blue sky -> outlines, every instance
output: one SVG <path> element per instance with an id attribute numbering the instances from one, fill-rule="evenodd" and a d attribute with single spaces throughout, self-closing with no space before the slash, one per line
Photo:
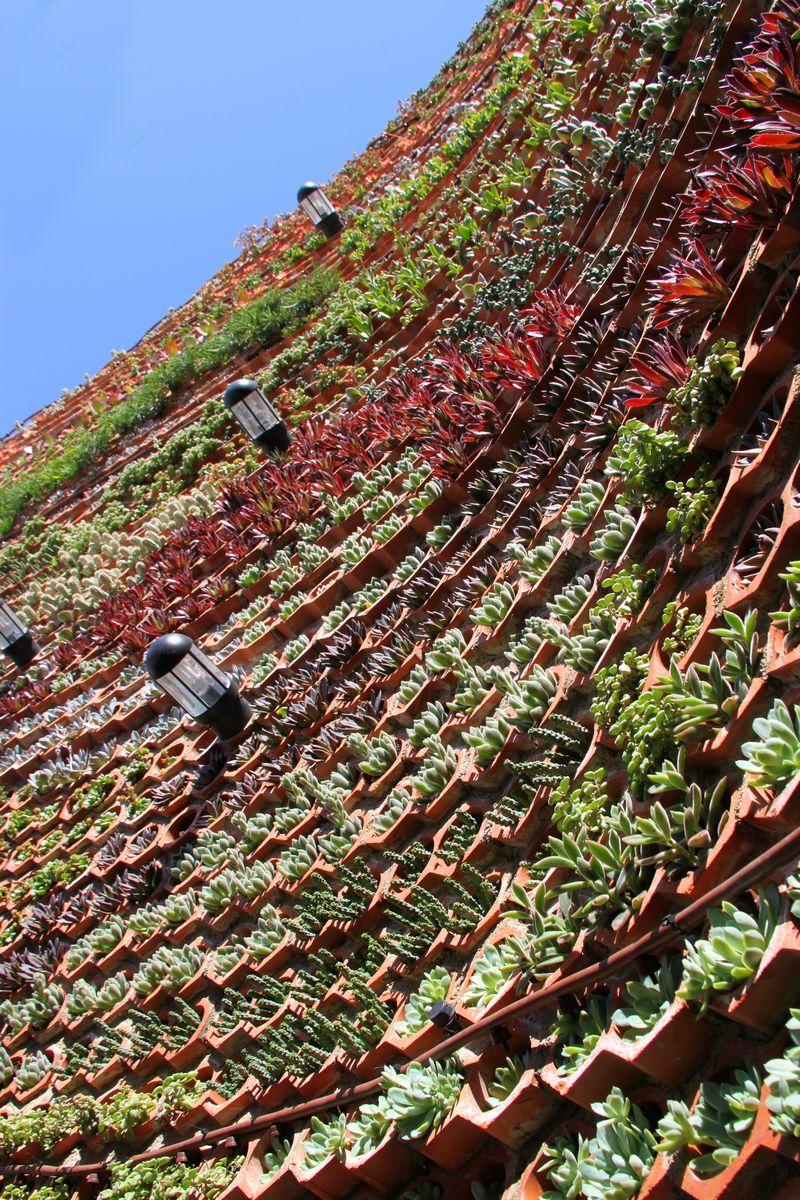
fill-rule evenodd
<path id="1" fill-rule="evenodd" d="M 128 347 L 168 309 L 181 303 L 235 252 L 233 241 L 241 229 L 294 206 L 296 189 L 307 178 L 325 179 L 383 128 L 401 100 L 426 83 L 484 12 L 485 0 L 299 0 L 280 4 L 270 0 L 2 0 L 0 11 L 0 139 L 4 179 L 0 195 L 0 434 L 101 367 L 112 348 Z"/>

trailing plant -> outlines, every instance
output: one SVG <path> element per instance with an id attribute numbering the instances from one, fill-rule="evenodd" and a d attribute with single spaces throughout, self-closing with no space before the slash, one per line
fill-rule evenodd
<path id="1" fill-rule="evenodd" d="M 553 824 L 559 833 L 574 835 L 581 829 L 594 834 L 599 833 L 603 826 L 605 815 L 611 805 L 603 769 L 599 768 L 593 771 L 587 771 L 576 786 L 567 776 L 554 788 L 549 800 Z"/>
<path id="2" fill-rule="evenodd" d="M 98 1200 L 175 1200 L 179 1197 L 196 1197 L 200 1200 L 211 1200 L 225 1190 L 235 1179 L 245 1159 L 240 1155 L 225 1161 L 207 1161 L 197 1166 L 192 1166 L 168 1157 L 156 1157 L 140 1163 L 121 1161 L 112 1163 L 109 1172 L 109 1185 L 98 1194 Z"/>
<path id="3" fill-rule="evenodd" d="M 675 503 L 667 511 L 666 526 L 667 532 L 671 534 L 676 533 L 683 545 L 689 544 L 695 540 L 705 527 L 713 514 L 719 494 L 719 483 L 709 478 L 707 468 L 701 466 L 695 475 L 684 481 L 667 481 L 666 486 L 674 495 Z"/>
<path id="4" fill-rule="evenodd" d="M 667 493 L 668 484 L 680 469 L 689 450 L 675 432 L 659 431 L 632 417 L 622 428 L 617 443 L 608 459 L 605 471 L 607 475 L 621 478 L 624 485 L 623 504 L 643 504 L 659 502 Z"/>
<path id="5" fill-rule="evenodd" d="M 609 730 L 620 717 L 627 706 L 638 696 L 647 677 L 649 662 L 648 656 L 632 648 L 620 658 L 597 671 L 595 675 L 596 691 L 591 703 L 592 715 L 599 726 Z"/>
<path id="6" fill-rule="evenodd" d="M 658 769 L 666 757 L 675 747 L 675 717 L 669 708 L 651 690 L 642 692 L 627 704 L 608 731 L 621 747 L 622 757 L 631 790 L 636 794 L 642 794 L 651 774 Z"/>
<path id="7" fill-rule="evenodd" d="M 668 393 L 667 400 L 675 406 L 679 414 L 692 425 L 711 426 L 727 403 L 741 374 L 740 357 L 735 342 L 720 339 L 714 343 L 700 364 L 694 355 L 686 361 L 686 381 Z"/>

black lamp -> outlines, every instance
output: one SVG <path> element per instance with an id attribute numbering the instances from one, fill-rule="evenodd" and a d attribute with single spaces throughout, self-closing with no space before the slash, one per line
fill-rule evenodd
<path id="1" fill-rule="evenodd" d="M 190 637 L 177 633 L 171 633 L 158 637 L 148 648 L 144 657 L 145 667 L 151 679 L 190 716 L 210 728 L 222 739 L 233 738 L 244 730 L 251 718 L 251 707 L 241 696 L 232 680 L 198 649 Z"/>
<path id="2" fill-rule="evenodd" d="M 292 439 L 288 427 L 269 400 L 263 394 L 255 381 L 241 378 L 227 386 L 223 398 L 223 403 L 254 443 L 264 449 L 283 452 L 287 450 Z"/>
<path id="3" fill-rule="evenodd" d="M 23 669 L 29 666 L 39 651 L 39 647 L 33 638 L 30 632 L 5 602 L 0 598 L 0 650 L 20 668 Z"/>
<path id="4" fill-rule="evenodd" d="M 317 229 L 329 238 L 343 229 L 343 222 L 339 214 L 322 188 L 310 182 L 302 186 L 298 191 L 297 195 L 300 206 Z"/>

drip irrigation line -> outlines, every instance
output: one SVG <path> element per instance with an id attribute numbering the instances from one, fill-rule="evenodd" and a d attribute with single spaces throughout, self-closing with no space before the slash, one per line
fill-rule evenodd
<path id="1" fill-rule="evenodd" d="M 798 827 L 702 896 L 663 920 L 659 926 L 606 957 L 516 1000 L 453 1034 L 430 1050 L 400 1065 L 400 1070 L 449 1055 L 475 1039 L 518 1018 L 522 1018 L 564 996 L 587 992 L 609 977 L 630 967 L 641 957 L 657 953 L 676 939 L 689 933 L 708 909 L 725 900 L 729 900 L 768 876 L 800 853 L 800 831 Z M 141 1152 L 123 1161 L 131 1165 L 159 1158 L 198 1154 L 221 1142 L 235 1142 L 245 1136 L 264 1135 L 279 1125 L 297 1122 L 334 1108 L 348 1107 L 377 1095 L 382 1085 L 378 1077 L 352 1087 L 195 1135 L 174 1143 Z M 105 1175 L 111 1163 L 107 1160 L 71 1166 L 53 1166 L 37 1164 L 0 1164 L 0 1175 L 25 1176 L 46 1179 L 86 1179 Z"/>

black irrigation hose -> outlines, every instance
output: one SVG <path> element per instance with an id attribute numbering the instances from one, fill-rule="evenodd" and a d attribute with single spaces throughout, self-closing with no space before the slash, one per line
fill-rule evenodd
<path id="1" fill-rule="evenodd" d="M 760 881 L 800 854 L 800 831 L 798 827 L 704 895 L 663 920 L 658 927 L 603 959 L 516 1000 L 496 1012 L 453 1034 L 432 1049 L 400 1066 L 400 1070 L 447 1055 L 495 1028 L 527 1015 L 563 996 L 588 991 L 610 976 L 631 966 L 642 956 L 653 954 L 692 929 L 711 907 L 724 900 L 729 900 Z M 178 1142 L 142 1152 L 124 1160 L 131 1165 L 158 1158 L 198 1153 L 217 1143 L 265 1133 L 279 1124 L 301 1121 L 319 1113 L 364 1101 L 379 1092 L 382 1080 L 378 1077 L 341 1091 L 329 1093 L 311 1100 L 198 1134 Z M 0 1175 L 27 1176 L 42 1179 L 85 1179 L 106 1174 L 110 1164 L 108 1160 L 67 1167 L 32 1164 L 0 1164 Z"/>

